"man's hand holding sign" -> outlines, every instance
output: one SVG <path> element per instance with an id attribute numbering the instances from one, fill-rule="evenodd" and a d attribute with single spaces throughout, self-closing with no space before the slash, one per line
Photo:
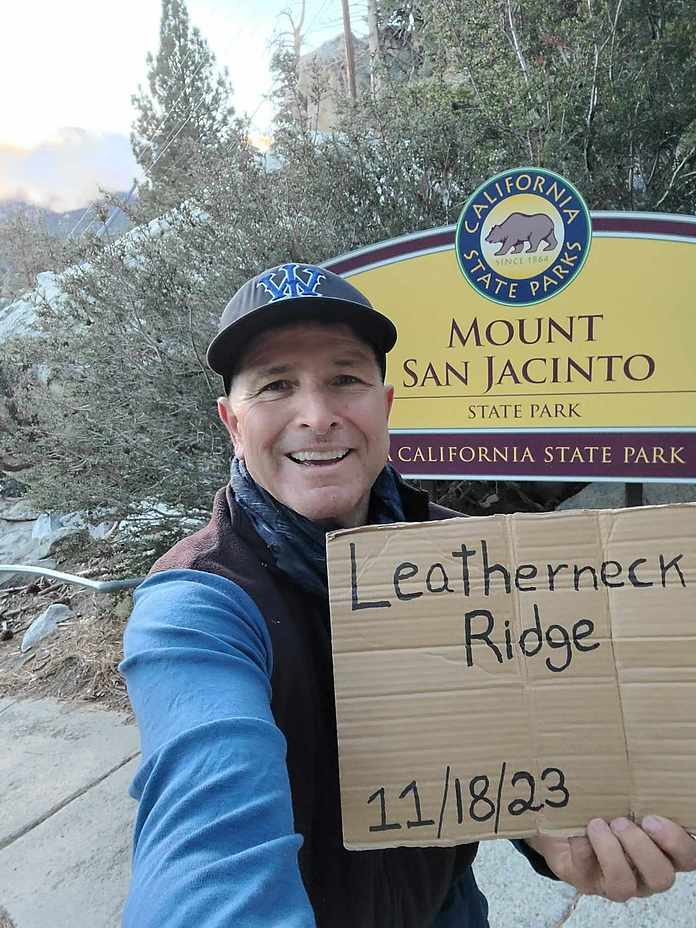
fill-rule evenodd
<path id="1" fill-rule="evenodd" d="M 696 869 L 696 843 L 685 828 L 696 828 L 696 723 L 693 708 L 696 703 L 696 505 L 628 510 L 460 519 L 418 525 L 360 528 L 330 534 L 328 549 L 345 846 L 453 845 L 495 836 L 525 838 L 559 877 L 584 892 L 620 901 L 669 889 L 677 872 Z"/>
<path id="2" fill-rule="evenodd" d="M 594 819 L 588 824 L 586 837 L 555 838 L 538 836 L 526 840 L 537 852 L 542 854 L 555 874 L 584 894 L 603 896 L 612 901 L 622 902 L 637 896 L 643 897 L 666 891 L 673 885 L 676 873 L 696 870 L 696 842 L 685 829 L 671 821 L 657 816 L 650 816 L 643 819 L 640 826 L 623 817 L 614 820 L 609 824 L 602 819 Z"/>

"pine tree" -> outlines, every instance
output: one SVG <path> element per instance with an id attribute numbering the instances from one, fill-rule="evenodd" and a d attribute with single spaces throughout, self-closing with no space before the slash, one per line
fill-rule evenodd
<path id="1" fill-rule="evenodd" d="M 218 155 L 239 143 L 240 127 L 235 121 L 230 99 L 232 92 L 226 69 L 218 71 L 214 54 L 197 28 L 191 27 L 185 0 L 162 0 L 159 49 L 156 55 L 147 53 L 147 91 L 140 87 L 131 100 L 138 113 L 132 127 L 131 144 L 136 158 L 147 178 L 141 186 L 140 195 L 150 206 L 149 212 L 158 212 L 177 204 L 187 196 L 187 178 L 195 163 Z"/>

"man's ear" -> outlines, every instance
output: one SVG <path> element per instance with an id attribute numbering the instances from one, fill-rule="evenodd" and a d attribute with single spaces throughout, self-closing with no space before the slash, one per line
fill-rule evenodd
<path id="1" fill-rule="evenodd" d="M 385 393 L 386 411 L 387 421 L 390 415 L 393 403 L 394 397 L 394 386 L 390 384 L 385 385 Z"/>
<path id="2" fill-rule="evenodd" d="M 228 397 L 219 397 L 217 400 L 217 408 L 219 417 L 228 433 L 233 443 L 237 457 L 243 457 L 243 450 L 238 425 L 238 419 L 231 405 Z"/>

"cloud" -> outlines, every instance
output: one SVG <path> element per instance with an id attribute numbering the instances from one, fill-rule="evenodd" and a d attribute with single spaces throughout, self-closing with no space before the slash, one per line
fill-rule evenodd
<path id="1" fill-rule="evenodd" d="M 59 211 L 79 208 L 98 195 L 100 187 L 113 191 L 129 189 L 134 177 L 138 174 L 138 168 L 131 151 L 128 138 L 124 134 L 90 132 L 80 128 L 68 127 L 59 130 L 54 137 L 27 149 L 0 143 L 0 199 L 21 199 Z"/>

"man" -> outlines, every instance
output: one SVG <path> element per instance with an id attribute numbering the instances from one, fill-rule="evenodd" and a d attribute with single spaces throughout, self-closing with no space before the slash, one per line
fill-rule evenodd
<path id="1" fill-rule="evenodd" d="M 393 388 L 384 384 L 386 355 L 396 340 L 395 326 L 346 281 L 319 267 L 284 264 L 248 281 L 227 305 L 207 361 L 224 378 L 225 392 L 217 408 L 235 448 L 230 484 L 216 494 L 210 524 L 161 557 L 137 592 L 126 635 L 122 669 L 141 731 L 143 759 L 130 791 L 141 802 L 135 826 L 132 885 L 123 920 L 127 928 L 219 928 L 233 926 L 349 928 L 484 928 L 487 908 L 471 874 L 476 844 L 447 848 L 411 848 L 350 852 L 342 847 L 325 554 L 326 530 L 377 522 L 420 521 L 456 514 L 429 504 L 425 495 L 406 485 L 386 463 Z M 585 839 L 532 839 L 515 843 L 538 870 L 617 901 L 669 888 L 676 870 L 696 869 L 696 843 L 676 824 L 655 818 L 639 826 L 626 820 L 590 822 Z"/>

